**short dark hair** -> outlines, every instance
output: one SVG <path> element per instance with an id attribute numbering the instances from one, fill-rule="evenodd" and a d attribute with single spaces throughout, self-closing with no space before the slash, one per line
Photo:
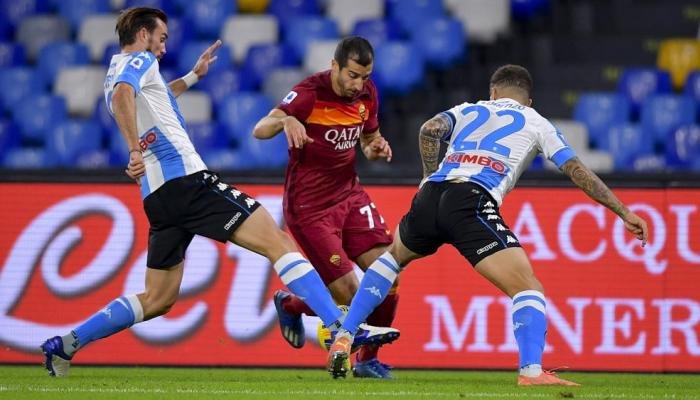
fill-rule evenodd
<path id="1" fill-rule="evenodd" d="M 491 87 L 495 86 L 516 88 L 521 90 L 526 93 L 529 98 L 532 92 L 533 84 L 532 78 L 527 69 L 519 65 L 508 64 L 500 67 L 495 71 L 491 77 L 490 84 Z"/>
<path id="2" fill-rule="evenodd" d="M 373 62 L 374 55 L 372 46 L 365 38 L 358 36 L 349 36 L 342 39 L 338 44 L 335 51 L 334 56 L 335 61 L 338 63 L 341 69 L 347 66 L 349 58 L 363 66 L 367 66 Z"/>
<path id="3" fill-rule="evenodd" d="M 120 48 L 135 42 L 137 32 L 145 27 L 149 32 L 153 32 L 157 26 L 157 19 L 161 20 L 167 25 L 167 16 L 162 10 L 148 7 L 132 7 L 122 11 L 118 17 L 115 30 L 118 35 Z"/>

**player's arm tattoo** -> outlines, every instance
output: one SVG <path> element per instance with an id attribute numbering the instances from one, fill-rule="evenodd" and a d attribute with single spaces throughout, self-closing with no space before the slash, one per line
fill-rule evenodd
<path id="1" fill-rule="evenodd" d="M 419 148 L 422 160 L 423 170 L 423 176 L 426 177 L 436 171 L 438 167 L 438 158 L 440 150 L 440 139 L 450 130 L 450 122 L 444 114 L 439 114 L 427 121 L 421 126 L 419 134 Z"/>
<path id="2" fill-rule="evenodd" d="M 628 211 L 627 207 L 622 203 L 596 174 L 588 168 L 576 157 L 574 157 L 563 164 L 561 170 L 580 188 L 590 197 L 623 218 Z"/>

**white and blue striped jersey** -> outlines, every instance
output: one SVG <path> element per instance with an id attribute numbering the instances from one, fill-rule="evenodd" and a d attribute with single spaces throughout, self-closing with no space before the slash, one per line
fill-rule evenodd
<path id="1" fill-rule="evenodd" d="M 542 153 L 559 167 L 575 155 L 562 136 L 552 124 L 533 109 L 506 97 L 492 101 L 480 101 L 475 104 L 466 102 L 442 113 L 447 116 L 451 124 L 449 131 L 441 139 L 450 144 L 438 170 L 428 177 L 428 181 L 447 181 L 472 182 L 486 188 L 500 206 L 506 193 L 511 190 L 522 173 L 538 153 Z"/>
<path id="2" fill-rule="evenodd" d="M 156 190 L 167 181 L 206 169 L 206 166 L 195 149 L 187 134 L 185 122 L 172 93 L 160 73 L 158 60 L 152 53 L 145 51 L 136 53 L 121 53 L 112 57 L 104 86 L 105 99 L 109 110 L 112 115 L 112 94 L 115 85 L 120 82 L 128 83 L 135 89 L 136 122 L 146 169 L 145 176 L 141 178 L 141 193 L 143 199 Z"/>

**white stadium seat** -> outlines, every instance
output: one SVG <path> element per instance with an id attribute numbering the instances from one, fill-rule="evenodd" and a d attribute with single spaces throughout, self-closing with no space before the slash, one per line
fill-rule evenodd
<path id="1" fill-rule="evenodd" d="M 446 6 L 464 25 L 467 38 L 470 42 L 485 43 L 487 44 L 492 43 L 497 39 L 498 35 L 508 31 L 510 18 L 510 0 L 446 0 Z"/>
<path id="2" fill-rule="evenodd" d="M 292 87 L 302 80 L 307 76 L 306 72 L 300 68 L 295 68 L 289 67 L 287 68 L 279 68 L 275 69 L 268 75 L 263 84 L 263 92 L 267 97 L 273 101 L 273 104 L 277 104 L 288 94 Z"/>
<path id="3" fill-rule="evenodd" d="M 250 46 L 259 44 L 276 43 L 278 40 L 278 31 L 279 31 L 277 19 L 271 15 L 234 15 L 227 19 L 222 32 L 222 42 L 232 48 L 233 61 L 240 64 L 244 59 Z"/>
<path id="4" fill-rule="evenodd" d="M 63 41 L 70 41 L 70 25 L 66 20 L 60 17 L 44 15 L 28 16 L 21 22 L 17 30 L 16 39 L 25 49 L 29 60 L 34 61 L 38 55 L 42 47 L 50 42 Z"/>
<path id="5" fill-rule="evenodd" d="M 350 34 L 356 22 L 365 19 L 369 19 L 382 18 L 384 14 L 384 0 L 355 0 L 351 1 L 345 0 L 327 0 L 326 16 L 335 20 L 337 23 L 341 34 L 346 35 Z"/>
<path id="6" fill-rule="evenodd" d="M 199 123 L 211 121 L 212 109 L 211 99 L 207 94 L 201 91 L 189 90 L 178 96 L 176 100 L 185 121 L 189 123 Z"/>
<path id="7" fill-rule="evenodd" d="M 304 58 L 303 64 L 304 70 L 310 73 L 313 73 L 329 69 L 331 68 L 331 61 L 334 56 L 335 48 L 337 47 L 337 43 L 336 39 L 331 41 L 317 41 L 310 43 Z"/>
<path id="8" fill-rule="evenodd" d="M 558 119 L 549 121 L 556 126 L 563 135 L 572 149 L 577 153 L 581 152 L 588 151 L 589 147 L 589 137 L 587 127 L 583 124 L 577 121 L 572 120 Z"/>
<path id="9" fill-rule="evenodd" d="M 105 48 L 110 44 L 118 42 L 118 37 L 115 30 L 117 15 L 109 14 L 100 14 L 86 17 L 81 24 L 78 35 L 78 41 L 85 44 L 89 47 L 91 60 L 94 62 L 101 62 Z"/>
<path id="10" fill-rule="evenodd" d="M 82 117 L 87 117 L 91 115 L 95 108 L 96 101 L 104 96 L 103 87 L 106 75 L 106 69 L 102 67 L 92 66 L 82 66 L 80 67 L 70 67 L 60 70 L 54 86 L 54 94 L 64 97 L 68 111 L 72 115 Z"/>

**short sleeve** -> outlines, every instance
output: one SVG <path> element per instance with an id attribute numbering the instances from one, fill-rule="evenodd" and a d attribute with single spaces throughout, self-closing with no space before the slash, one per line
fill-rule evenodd
<path id="1" fill-rule="evenodd" d="M 364 124 L 363 133 L 372 133 L 376 132 L 379 128 L 378 112 L 379 108 L 379 100 L 375 84 L 370 80 L 368 82 L 368 86 L 371 97 L 370 101 L 368 118 Z"/>
<path id="2" fill-rule="evenodd" d="M 570 147 L 561 132 L 553 125 L 546 120 L 538 140 L 542 151 L 546 158 L 552 161 L 557 167 L 561 167 L 565 162 L 576 156 L 575 152 Z"/>
<path id="3" fill-rule="evenodd" d="M 283 111 L 285 114 L 293 116 L 298 120 L 303 123 L 311 114 L 316 97 L 315 91 L 307 85 L 300 84 L 292 88 L 292 89 L 282 100 L 278 105 L 277 108 Z"/>
<path id="4" fill-rule="evenodd" d="M 449 143 L 453 133 L 456 125 L 457 117 L 460 113 L 460 109 L 465 105 L 461 104 L 450 109 L 439 113 L 435 116 L 439 116 L 441 115 L 446 117 L 449 122 L 449 126 L 447 131 L 445 133 L 440 139 L 444 142 Z"/>
<path id="5" fill-rule="evenodd" d="M 158 72 L 158 63 L 155 57 L 152 53 L 144 51 L 133 55 L 131 59 L 126 64 L 115 80 L 114 85 L 120 82 L 124 82 L 129 84 L 133 87 L 136 94 L 138 95 L 143 87 L 146 85 L 149 77 Z"/>

